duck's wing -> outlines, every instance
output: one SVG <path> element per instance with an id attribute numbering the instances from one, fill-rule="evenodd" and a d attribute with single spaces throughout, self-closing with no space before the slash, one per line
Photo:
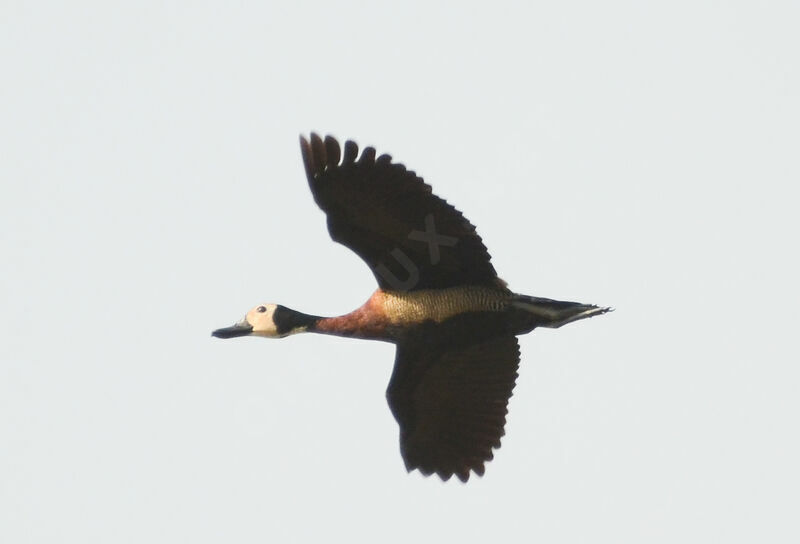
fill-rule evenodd
<path id="1" fill-rule="evenodd" d="M 445 481 L 455 474 L 463 481 L 467 481 L 471 471 L 483 476 L 485 462 L 493 458 L 492 449 L 500 447 L 500 439 L 503 435 L 508 402 L 515 384 L 519 360 L 519 348 L 516 336 L 504 335 L 469 341 L 470 330 L 460 332 L 455 328 L 444 337 L 427 332 L 413 333 L 397 344 L 395 365 L 387 391 L 387 401 L 400 427 L 400 449 L 408 472 L 418 468 L 425 475 L 436 473 Z"/>
<path id="2" fill-rule="evenodd" d="M 382 289 L 407 291 L 421 289 L 443 288 L 467 284 L 494 286 L 503 286 L 490 262 L 490 256 L 472 224 L 454 207 L 432 193 L 431 187 L 401 164 L 393 163 L 389 155 L 376 156 L 375 148 L 365 147 L 360 154 L 357 144 L 347 140 L 342 149 L 336 139 L 327 136 L 324 140 L 312 133 L 309 140 L 300 138 L 303 159 L 310 187 L 316 202 L 327 215 L 328 229 L 333 240 L 346 246 L 356 253 L 369 265 Z"/>

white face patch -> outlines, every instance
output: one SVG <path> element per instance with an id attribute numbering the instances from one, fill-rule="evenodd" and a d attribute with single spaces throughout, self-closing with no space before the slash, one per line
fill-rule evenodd
<path id="1" fill-rule="evenodd" d="M 280 336 L 277 331 L 277 327 L 274 321 L 274 315 L 277 305 L 275 304 L 264 304 L 256 307 L 249 311 L 245 317 L 245 321 L 252 326 L 252 335 L 276 338 Z"/>

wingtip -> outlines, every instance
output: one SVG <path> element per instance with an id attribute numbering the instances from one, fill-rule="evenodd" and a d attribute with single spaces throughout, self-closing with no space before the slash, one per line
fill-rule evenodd
<path id="1" fill-rule="evenodd" d="M 451 479 L 459 481 L 463 484 L 466 484 L 474 474 L 478 478 L 483 477 L 485 473 L 485 463 L 491 460 L 493 456 L 490 457 L 470 466 L 453 469 L 438 470 L 433 468 L 410 464 L 406 461 L 405 466 L 407 473 L 418 471 L 423 477 L 427 478 L 435 474 L 444 483 L 449 482 Z"/>
<path id="2" fill-rule="evenodd" d="M 317 140 L 322 140 L 317 131 L 312 130 L 307 134 L 303 133 L 299 133 L 299 141 L 301 145 L 311 146 L 313 141 L 319 139 Z"/>

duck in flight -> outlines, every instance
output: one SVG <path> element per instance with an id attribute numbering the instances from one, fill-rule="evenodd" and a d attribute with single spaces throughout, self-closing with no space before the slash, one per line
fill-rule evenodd
<path id="1" fill-rule="evenodd" d="M 322 317 L 305 314 L 277 304 L 259 304 L 235 325 L 213 331 L 213 337 L 257 336 L 279 338 L 302 332 L 311 332 L 395 343 L 397 355 L 385 397 L 400 428 L 400 450 L 408 472 L 418 468 L 424 475 L 437 474 L 445 481 L 453 475 L 466 482 L 472 472 L 483 476 L 485 462 L 491 460 L 504 432 L 507 405 L 516 381 L 519 359 L 518 336 L 539 327 L 558 328 L 562 325 L 608 312 L 609 308 L 513 293 L 497 275 L 485 246 L 473 226 L 458 210 L 434 194 L 419 176 L 369 146 L 360 151 L 352 140 L 342 146 L 330 135 L 323 139 L 313 132 L 309 139 L 299 138 L 308 182 L 315 201 L 326 214 L 330 237 L 358 254 L 373 271 L 379 287 L 363 305 L 349 314 L 336 317 Z"/>

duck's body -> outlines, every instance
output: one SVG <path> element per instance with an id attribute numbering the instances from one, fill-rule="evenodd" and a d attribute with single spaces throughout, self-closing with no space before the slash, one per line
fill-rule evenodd
<path id="1" fill-rule="evenodd" d="M 497 277 L 487 252 L 474 228 L 456 209 L 434 195 L 421 179 L 384 155 L 376 159 L 374 149 L 368 147 L 359 156 L 356 144 L 346 141 L 343 154 L 334 138 L 321 139 L 313 133 L 310 142 L 301 137 L 301 147 L 312 194 L 328 216 L 328 227 L 333 239 L 350 247 L 370 265 L 380 286 L 360 308 L 339 317 L 318 317 L 273 304 L 260 305 L 249 312 L 241 322 L 212 334 L 224 338 L 247 335 L 281 337 L 303 331 L 396 343 L 397 351 L 394 370 L 387 392 L 388 402 L 401 428 L 401 449 L 408 471 L 418 467 L 425 475 L 437 472 L 444 480 L 455 474 L 465 482 L 471 470 L 483 475 L 484 462 L 492 458 L 492 448 L 500 446 L 508 400 L 515 383 L 519 354 L 516 336 L 540 327 L 559 327 L 569 322 L 605 313 L 607 308 L 515 294 Z"/>
<path id="2" fill-rule="evenodd" d="M 418 324 L 429 321 L 439 324 L 454 316 L 468 312 L 479 313 L 498 313 L 507 308 L 511 298 L 509 293 L 485 287 L 464 286 L 444 289 L 432 289 L 408 292 L 376 290 L 366 303 L 351 313 L 338 317 L 321 319 L 312 330 L 319 332 L 366 339 L 395 341 L 402 336 L 403 331 Z"/>

